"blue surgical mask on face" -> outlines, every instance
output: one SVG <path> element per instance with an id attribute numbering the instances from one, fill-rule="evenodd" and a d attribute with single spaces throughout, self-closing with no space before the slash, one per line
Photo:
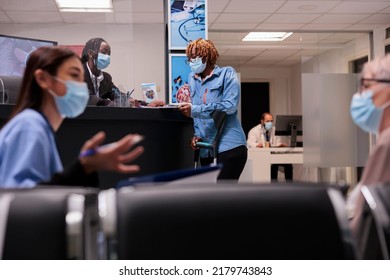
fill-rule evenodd
<path id="1" fill-rule="evenodd" d="M 198 74 L 202 73 L 205 69 L 206 67 L 206 63 L 202 63 L 202 58 L 200 57 L 196 57 L 195 59 L 191 59 L 189 63 L 189 65 L 191 69 L 191 71 L 197 74 Z"/>
<path id="2" fill-rule="evenodd" d="M 57 77 L 53 77 L 58 81 L 66 85 L 66 94 L 63 96 L 57 96 L 53 90 L 49 89 L 49 93 L 51 93 L 55 99 L 56 106 L 60 114 L 64 117 L 70 118 L 74 118 L 78 116 L 83 113 L 87 105 L 89 98 L 88 88 L 86 82 L 78 82 L 70 80 L 65 81 Z"/>
<path id="3" fill-rule="evenodd" d="M 264 124 L 266 130 L 269 131 L 273 128 L 273 123 L 271 122 L 266 122 L 265 125 Z"/>
<path id="4" fill-rule="evenodd" d="M 110 56 L 106 54 L 100 53 L 99 52 L 97 62 L 97 66 L 96 66 L 98 70 L 100 70 L 104 69 L 108 67 L 110 63 Z"/>
<path id="5" fill-rule="evenodd" d="M 376 133 L 378 132 L 384 108 L 388 106 L 382 106 L 378 109 L 373 102 L 372 98 L 374 93 L 372 90 L 367 90 L 360 94 L 358 93 L 354 94 L 351 102 L 350 109 L 351 116 L 356 125 L 357 125 L 363 130 L 370 133 Z"/>

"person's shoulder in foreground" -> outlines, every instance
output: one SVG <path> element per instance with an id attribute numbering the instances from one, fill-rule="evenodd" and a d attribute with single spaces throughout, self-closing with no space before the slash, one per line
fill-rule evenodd
<path id="1" fill-rule="evenodd" d="M 361 180 L 348 197 L 347 204 L 352 219 L 351 224 L 355 234 L 361 225 L 362 211 L 364 199 L 360 191 L 361 186 L 390 182 L 390 152 L 390 138 L 389 134 L 390 124 L 390 54 L 383 57 L 378 57 L 364 64 L 361 75 L 360 88 L 358 92 L 353 95 L 350 106 L 350 113 L 352 118 L 356 125 L 366 132 L 376 134 L 378 138 L 377 143 L 370 154 L 363 172 Z"/>

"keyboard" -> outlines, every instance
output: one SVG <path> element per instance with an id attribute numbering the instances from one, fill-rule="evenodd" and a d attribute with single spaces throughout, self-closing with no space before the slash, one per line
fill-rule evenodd
<path id="1" fill-rule="evenodd" d="M 271 154 L 301 154 L 304 152 L 300 151 L 271 151 Z"/>

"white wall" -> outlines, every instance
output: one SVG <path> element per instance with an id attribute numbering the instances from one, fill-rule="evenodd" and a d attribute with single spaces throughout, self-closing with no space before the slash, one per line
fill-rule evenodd
<path id="1" fill-rule="evenodd" d="M 328 51 L 317 56 L 309 60 L 302 64 L 302 73 L 348 73 L 348 62 L 355 59 L 359 58 L 363 56 L 369 55 L 369 38 L 368 34 L 355 39 L 354 41 L 347 44 L 344 48 L 332 50 Z"/>
<path id="2" fill-rule="evenodd" d="M 0 33 L 15 36 L 57 41 L 59 45 L 84 45 L 90 38 L 97 37 L 103 37 L 110 45 L 112 50 L 111 59 L 111 65 L 105 70 L 112 75 L 114 83 L 122 90 L 130 90 L 136 87 L 133 96 L 141 99 L 142 97 L 140 84 L 146 82 L 156 82 L 161 91 L 159 95 L 161 99 L 164 99 L 165 80 L 164 67 L 164 29 L 162 24 L 144 24 L 140 25 L 116 24 L 22 24 L 0 24 Z"/>

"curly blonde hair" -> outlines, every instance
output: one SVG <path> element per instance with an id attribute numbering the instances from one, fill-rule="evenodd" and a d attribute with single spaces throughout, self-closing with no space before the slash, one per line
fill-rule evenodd
<path id="1" fill-rule="evenodd" d="M 219 56 L 219 54 L 214 44 L 211 40 L 207 40 L 200 38 L 190 43 L 189 44 L 186 49 L 186 54 L 188 58 L 191 58 L 193 50 L 195 50 L 196 55 L 198 56 L 206 58 L 206 62 L 208 62 L 213 67 L 216 63 L 217 59 Z"/>

